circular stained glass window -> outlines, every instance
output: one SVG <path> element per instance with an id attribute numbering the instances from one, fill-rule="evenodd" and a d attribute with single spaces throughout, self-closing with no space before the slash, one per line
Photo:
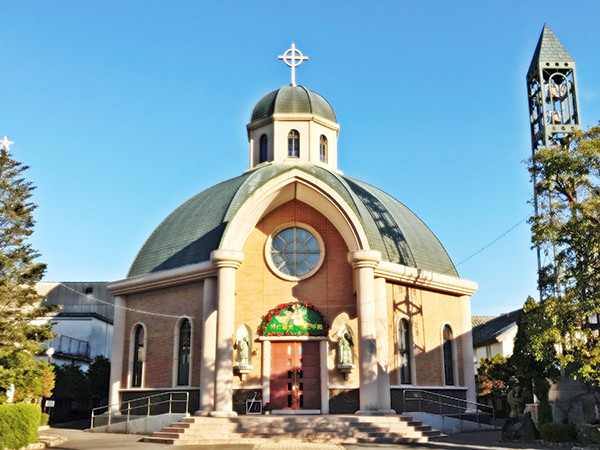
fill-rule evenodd
<path id="1" fill-rule="evenodd" d="M 274 233 L 268 240 L 266 249 L 268 254 L 267 259 L 271 268 L 284 278 L 297 280 L 309 277 L 318 270 L 324 258 L 324 248 L 322 240 L 316 231 L 298 227 L 287 227 Z"/>

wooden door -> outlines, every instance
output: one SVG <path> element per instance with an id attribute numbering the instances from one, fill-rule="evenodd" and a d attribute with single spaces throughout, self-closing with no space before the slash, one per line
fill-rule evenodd
<path id="1" fill-rule="evenodd" d="M 320 391 L 320 369 L 319 342 L 273 342 L 272 346 L 271 389 L 271 409 L 282 410 L 320 410 L 321 406 Z"/>

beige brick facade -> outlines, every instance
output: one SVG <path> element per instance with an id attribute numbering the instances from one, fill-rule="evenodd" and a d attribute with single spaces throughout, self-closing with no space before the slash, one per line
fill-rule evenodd
<path id="1" fill-rule="evenodd" d="M 186 316 L 192 320 L 191 386 L 199 386 L 199 361 L 201 345 L 202 303 L 202 282 L 196 282 L 132 295 L 127 298 L 127 310 L 125 325 L 123 373 L 122 379 L 127 381 L 126 387 L 131 387 L 130 367 L 132 360 L 130 352 L 132 347 L 133 329 L 139 323 L 144 324 L 146 333 L 144 380 L 142 388 L 168 388 L 177 383 L 173 379 L 173 366 L 174 350 L 177 344 L 176 340 L 177 326 L 180 319 Z M 151 314 L 145 314 L 134 310 L 151 312 Z"/>

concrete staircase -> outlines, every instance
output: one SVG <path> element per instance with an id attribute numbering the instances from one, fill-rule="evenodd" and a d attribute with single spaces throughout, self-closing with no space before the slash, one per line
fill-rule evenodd
<path id="1" fill-rule="evenodd" d="M 332 415 L 292 415 L 248 416 L 228 418 L 196 417 L 187 417 L 142 440 L 146 442 L 151 442 L 176 445 L 221 444 L 229 443 L 246 444 L 258 443 L 267 439 L 271 442 L 287 441 L 291 440 L 303 442 L 338 444 L 347 443 L 423 443 L 428 441 L 428 437 L 441 434 L 406 415 L 382 416 Z"/>

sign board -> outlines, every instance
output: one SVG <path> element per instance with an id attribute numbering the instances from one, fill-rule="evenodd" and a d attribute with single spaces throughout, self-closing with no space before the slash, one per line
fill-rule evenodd
<path id="1" fill-rule="evenodd" d="M 327 336 L 329 330 L 329 326 L 323 315 L 313 305 L 306 302 L 293 302 L 281 304 L 271 310 L 265 315 L 259 329 L 259 335 L 266 336 Z"/>
<path id="2" fill-rule="evenodd" d="M 54 407 L 55 405 L 55 400 L 46 400 L 45 406 L 48 407 Z"/>

